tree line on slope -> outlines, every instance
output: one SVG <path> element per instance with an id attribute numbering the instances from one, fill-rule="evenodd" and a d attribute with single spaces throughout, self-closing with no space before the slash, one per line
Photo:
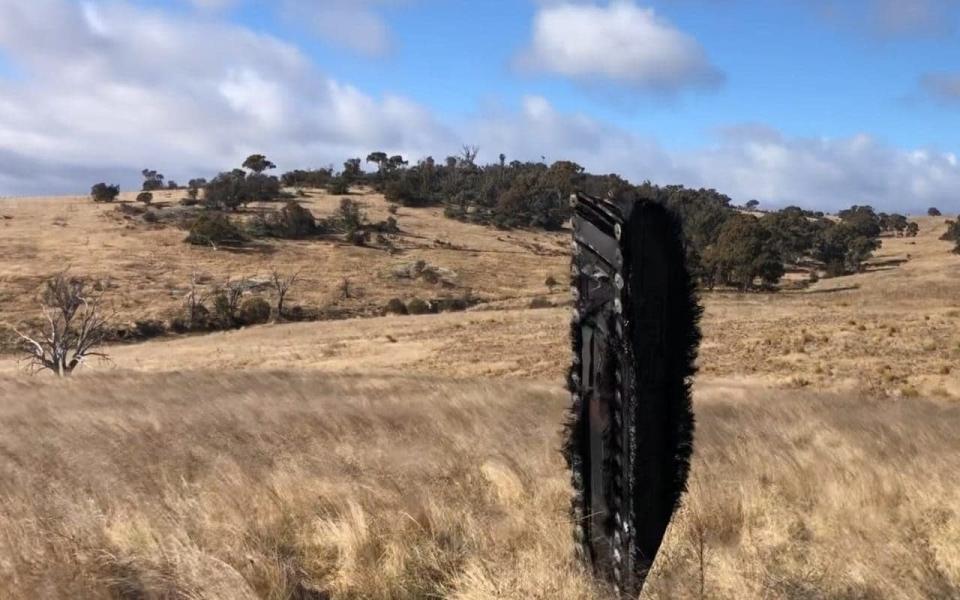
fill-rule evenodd
<path id="1" fill-rule="evenodd" d="M 690 267 L 705 287 L 728 286 L 743 290 L 775 287 L 788 269 L 799 268 L 833 277 L 860 271 L 881 243 L 880 235 L 915 236 L 920 228 L 903 215 L 878 212 L 869 206 L 853 206 L 832 217 L 793 206 L 757 214 L 735 206 L 729 197 L 713 189 L 692 189 L 677 185 L 659 186 L 646 182 L 636 186 L 617 174 L 593 175 L 575 162 L 561 160 L 553 163 L 510 161 L 501 153 L 497 163 L 482 165 L 477 163 L 478 148 L 466 145 L 459 154 L 438 162 L 429 156 L 411 165 L 403 156 L 372 151 L 365 160 L 376 169 L 365 172 L 360 158 L 347 159 L 338 173 L 333 167 L 285 172 L 279 177 L 266 173 L 277 166 L 260 153 L 247 158 L 241 168 L 219 174 L 211 180 L 191 179 L 183 204 L 201 205 L 212 213 L 203 220 L 242 239 L 243 231 L 233 229 L 227 214 L 253 203 L 288 199 L 286 208 L 273 217 L 273 225 L 261 219 L 253 233 L 273 232 L 274 237 L 288 237 L 284 232 L 302 233 L 316 222 L 285 188 L 322 188 L 332 194 L 347 195 L 352 186 L 366 185 L 382 193 L 390 203 L 408 207 L 441 207 L 448 218 L 503 228 L 561 229 L 570 216 L 569 196 L 576 190 L 595 195 L 626 194 L 662 202 L 678 213 L 684 224 Z M 120 189 L 98 183 L 91 192 L 95 200 L 113 200 Z M 346 200 L 340 220 L 348 224 L 358 207 Z M 154 171 L 144 170 L 145 190 L 163 178 Z M 759 203 L 752 200 L 747 208 L 756 209 Z"/>

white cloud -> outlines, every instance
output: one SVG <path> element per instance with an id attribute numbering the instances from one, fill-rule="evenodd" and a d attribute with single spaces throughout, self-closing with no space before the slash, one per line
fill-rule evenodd
<path id="1" fill-rule="evenodd" d="M 318 166 L 375 149 L 415 154 L 428 147 L 455 146 L 450 133 L 425 110 L 399 97 L 374 98 L 351 86 L 324 76 L 297 48 L 266 35 L 207 19 L 186 19 L 161 10 L 149 10 L 124 1 L 75 3 L 67 0 L 35 0 L 29 3 L 0 0 L 0 48 L 28 76 L 14 80 L 0 80 L 0 153 L 9 159 L 0 162 L 0 193 L 79 192 L 92 183 L 87 176 L 93 173 L 131 185 L 142 167 L 156 168 L 177 179 L 208 175 L 238 164 L 248 152 L 265 152 L 286 168 Z"/>
<path id="2" fill-rule="evenodd" d="M 631 179 L 717 188 L 741 202 L 755 197 L 768 205 L 787 204 L 833 209 L 842 205 L 869 203 L 886 210 L 919 211 L 932 204 L 950 212 L 960 211 L 960 165 L 955 155 L 929 148 L 897 149 L 865 134 L 842 139 L 792 138 L 766 126 L 744 125 L 724 130 L 709 147 L 685 151 L 666 150 L 658 141 L 580 113 L 561 112 L 544 97 L 528 95 L 517 110 L 492 110 L 448 126 L 438 121 L 428 109 L 399 95 L 372 96 L 349 83 L 325 77 L 297 48 L 271 37 L 210 19 L 188 19 L 122 1 L 77 3 L 69 0 L 0 1 L 0 48 L 24 75 L 0 81 L 0 194 L 84 193 L 95 181 L 110 180 L 130 187 L 143 167 L 155 168 L 180 181 L 235 167 L 250 153 L 264 152 L 285 170 L 334 164 L 379 149 L 414 159 L 430 154 L 441 157 L 470 142 L 481 146 L 482 159 L 493 160 L 502 151 L 512 160 L 575 160 L 595 172 L 618 172 Z"/>
<path id="3" fill-rule="evenodd" d="M 606 6 L 569 3 L 546 3 L 540 7 L 535 17 L 530 47 L 520 55 L 518 63 L 523 68 L 559 75 L 587 83 L 612 83 L 659 92 L 673 93 L 685 88 L 715 86 L 723 81 L 723 75 L 710 63 L 702 46 L 691 36 L 677 29 L 650 9 L 640 7 L 628 0 L 618 0 Z"/>
<path id="4" fill-rule="evenodd" d="M 741 202 L 756 198 L 768 206 L 798 205 L 813 209 L 833 210 L 853 204 L 870 204 L 881 210 L 918 213 L 933 205 L 952 212 L 960 211 L 960 165 L 954 154 L 927 149 L 899 150 L 865 134 L 836 139 L 788 137 L 768 126 L 749 124 L 723 129 L 711 146 L 693 150 L 669 151 L 652 138 L 631 133 L 581 114 L 561 113 L 541 97 L 527 97 L 520 112 L 488 114 L 478 117 L 466 131 L 469 139 L 481 145 L 481 159 L 492 160 L 503 150 L 510 160 L 571 159 L 597 173 L 616 172 L 637 183 L 646 179 L 662 184 L 681 183 L 688 186 L 715 188 Z"/>
<path id="5" fill-rule="evenodd" d="M 790 138 L 780 135 L 732 135 L 728 133 L 712 148 L 691 154 L 684 159 L 691 172 L 696 174 L 695 184 L 714 187 L 740 199 L 758 198 L 771 206 L 792 204 L 828 210 L 853 204 L 869 204 L 888 211 L 919 212 L 932 204 L 960 211 L 960 169 L 951 154 L 930 149 L 903 150 L 892 147 L 869 135 L 861 134 L 845 138 Z"/>

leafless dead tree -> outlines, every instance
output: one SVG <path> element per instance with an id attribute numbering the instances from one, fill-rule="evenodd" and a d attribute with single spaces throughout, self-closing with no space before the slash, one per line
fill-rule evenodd
<path id="1" fill-rule="evenodd" d="M 23 343 L 23 349 L 30 366 L 34 371 L 49 370 L 60 376 L 68 376 L 89 357 L 109 358 L 106 354 L 97 350 L 104 342 L 108 333 L 109 317 L 104 315 L 101 309 L 102 295 L 86 290 L 86 284 L 82 279 L 70 277 L 63 271 L 47 281 L 40 297 L 41 312 L 46 322 L 38 335 L 30 336 L 14 328 Z"/>
<path id="2" fill-rule="evenodd" d="M 299 277 L 301 271 L 297 271 L 292 274 L 287 275 L 275 268 L 271 271 L 271 284 L 276 292 L 277 300 L 275 320 L 282 319 L 284 303 L 287 294 L 289 290 Z"/>
<path id="3" fill-rule="evenodd" d="M 462 148 L 461 159 L 461 164 L 466 167 L 473 167 L 478 154 L 479 154 L 479 147 L 474 145 L 463 145 Z"/>

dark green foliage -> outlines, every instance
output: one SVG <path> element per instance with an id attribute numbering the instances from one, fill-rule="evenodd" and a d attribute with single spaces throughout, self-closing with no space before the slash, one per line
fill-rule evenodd
<path id="1" fill-rule="evenodd" d="M 409 207 L 421 207 L 439 204 L 442 200 L 442 195 L 439 188 L 439 181 L 432 160 L 425 161 L 412 168 L 403 170 L 396 174 L 390 173 L 391 179 L 384 184 L 384 196 L 390 202 Z"/>
<path id="2" fill-rule="evenodd" d="M 779 211 L 764 215 L 760 220 L 761 225 L 770 233 L 770 242 L 785 262 L 789 264 L 796 264 L 803 258 L 809 254 L 816 238 L 825 225 L 823 221 L 811 219 L 805 215 L 803 210 L 796 207 L 788 207 Z"/>
<path id="3" fill-rule="evenodd" d="M 148 205 L 152 202 L 153 198 L 152 193 L 148 192 L 141 192 L 136 196 L 136 201 Z"/>
<path id="4" fill-rule="evenodd" d="M 836 276 L 860 271 L 864 262 L 871 256 L 873 251 L 880 247 L 880 240 L 875 236 L 879 234 L 879 227 L 873 228 L 860 223 L 844 221 L 838 224 L 833 224 L 825 228 L 816 239 L 813 250 L 813 256 L 825 265 L 829 275 Z M 863 234 L 864 229 L 877 232 L 874 236 L 868 237 Z"/>
<path id="5" fill-rule="evenodd" d="M 166 333 L 166 327 L 163 321 L 152 319 L 136 321 L 134 327 L 134 335 L 140 339 L 147 339 L 157 337 Z"/>
<path id="6" fill-rule="evenodd" d="M 204 203 L 207 208 L 221 210 L 235 210 L 253 200 L 249 189 L 246 185 L 246 173 L 238 168 L 230 172 L 223 172 L 218 175 L 204 187 Z"/>
<path id="7" fill-rule="evenodd" d="M 345 175 L 341 175 L 330 180 L 329 184 L 327 186 L 327 190 L 330 194 L 337 195 L 345 195 L 349 194 L 350 190 L 348 179 Z"/>
<path id="8" fill-rule="evenodd" d="M 238 324 L 237 319 L 237 314 L 238 306 L 236 301 L 232 298 L 228 291 L 221 290 L 216 293 L 213 298 L 213 307 L 212 318 L 214 326 L 218 329 L 229 329 L 234 327 Z"/>
<path id="9" fill-rule="evenodd" d="M 934 207 L 930 207 L 927 212 L 928 216 L 941 216 L 941 212 L 938 208 Z"/>
<path id="10" fill-rule="evenodd" d="M 403 301 L 398 298 L 391 298 L 388 302 L 385 308 L 386 314 L 393 314 L 404 315 L 408 314 L 408 310 L 406 306 Z"/>
<path id="11" fill-rule="evenodd" d="M 377 151 L 369 154 L 365 161 L 369 163 L 375 163 L 377 166 L 377 173 L 375 179 L 375 188 L 379 191 L 384 191 L 387 183 L 396 179 L 409 162 L 399 155 L 388 156 L 385 152 Z"/>
<path id="12" fill-rule="evenodd" d="M 541 296 L 536 296 L 531 300 L 529 304 L 529 308 L 534 309 L 551 308 L 552 304 L 545 298 Z"/>
<path id="13" fill-rule="evenodd" d="M 317 233 L 317 225 L 313 214 L 306 208 L 294 201 L 288 201 L 279 211 L 269 214 L 265 219 L 268 235 L 275 237 L 289 239 L 299 239 L 308 237 Z"/>
<path id="14" fill-rule="evenodd" d="M 214 325 L 210 311 L 202 302 L 197 304 L 184 306 L 180 313 L 171 320 L 170 329 L 176 333 L 184 333 L 208 331 L 213 328 Z"/>
<path id="15" fill-rule="evenodd" d="M 248 173 L 242 169 L 235 169 L 229 172 L 222 172 L 210 182 L 204 185 L 204 203 L 207 208 L 222 210 L 235 210 L 252 202 L 267 202 L 275 200 L 281 196 L 280 180 L 276 177 L 264 174 L 265 170 L 275 168 L 274 164 L 261 155 L 252 155 L 245 160 L 243 166 L 251 172 Z M 193 180 L 197 183 L 203 180 Z"/>
<path id="16" fill-rule="evenodd" d="M 259 154 L 255 154 L 250 156 L 243 162 L 242 167 L 249 170 L 255 174 L 261 174 L 265 171 L 271 169 L 275 169 L 276 165 L 267 159 L 265 155 Z"/>
<path id="17" fill-rule="evenodd" d="M 904 234 L 907 237 L 916 237 L 919 232 L 919 225 L 915 222 L 910 221 L 907 225 Z"/>
<path id="18" fill-rule="evenodd" d="M 143 169 L 141 173 L 144 178 L 144 181 L 142 187 L 142 191 L 154 191 L 163 189 L 164 185 L 164 175 L 154 170 L 148 169 Z"/>
<path id="19" fill-rule="evenodd" d="M 477 303 L 476 299 L 466 295 L 466 297 L 451 297 L 435 299 L 431 301 L 431 305 L 433 312 L 458 312 L 466 310 Z"/>
<path id="20" fill-rule="evenodd" d="M 960 218 L 956 221 L 952 221 L 950 220 L 946 221 L 947 227 L 947 231 L 942 235 L 940 239 L 946 241 L 951 241 L 955 242 L 956 246 L 953 251 L 955 253 L 960 254 Z"/>
<path id="21" fill-rule="evenodd" d="M 620 184 L 623 180 L 609 176 L 599 177 L 586 175 L 582 167 L 570 161 L 559 161 L 550 166 L 540 163 L 524 163 L 516 162 L 478 167 L 473 160 L 475 155 L 471 152 L 461 159 L 450 157 L 444 166 L 422 163 L 416 168 L 421 170 L 422 196 L 429 189 L 429 198 L 442 197 L 445 203 L 444 212 L 447 217 L 503 227 L 537 227 L 547 229 L 558 229 L 570 216 L 569 197 L 575 190 L 584 189 L 603 194 Z M 430 175 L 426 178 L 422 175 L 428 167 Z"/>
<path id="22" fill-rule="evenodd" d="M 91 191 L 91 198 L 96 202 L 112 202 L 116 199 L 120 192 L 119 186 L 115 185 L 108 185 L 101 182 L 92 186 Z"/>
<path id="23" fill-rule="evenodd" d="M 783 261 L 774 243 L 770 231 L 766 228 L 754 217 L 743 214 L 736 214 L 727 220 L 721 229 L 716 242 L 704 250 L 703 258 L 704 277 L 710 287 L 715 283 L 733 286 L 743 290 L 752 288 L 757 277 L 767 286 L 776 284 L 784 273 Z"/>
<path id="24" fill-rule="evenodd" d="M 871 206 L 859 206 L 855 205 L 850 208 L 841 211 L 837 214 L 841 219 L 842 223 L 850 226 L 861 236 L 867 238 L 877 238 L 883 230 L 880 217 Z"/>
<path id="25" fill-rule="evenodd" d="M 245 184 L 250 201 L 265 202 L 269 202 L 277 199 L 281 194 L 281 188 L 279 179 L 274 176 L 270 176 L 257 172 L 253 172 L 245 177 Z"/>
<path id="26" fill-rule="evenodd" d="M 956 220 L 958 221 L 946 220 L 947 230 L 940 238 L 941 240 L 948 241 L 960 241 L 960 219 Z"/>
<path id="27" fill-rule="evenodd" d="M 895 213 L 893 214 L 879 213 L 878 219 L 881 230 L 885 232 L 894 232 L 899 236 L 904 234 L 908 227 L 908 222 L 906 216 Z"/>
<path id="28" fill-rule="evenodd" d="M 637 188 L 638 195 L 643 199 L 655 200 L 665 205 L 680 217 L 688 247 L 692 246 L 700 255 L 710 245 L 716 241 L 724 224 L 735 212 L 730 205 L 730 198 L 712 189 L 689 189 L 682 186 L 672 186 L 658 187 L 646 182 Z"/>
<path id="29" fill-rule="evenodd" d="M 433 312 L 432 308 L 428 302 L 418 298 L 413 298 L 406 306 L 408 314 L 415 315 L 427 314 Z"/>
<path id="30" fill-rule="evenodd" d="M 359 204 L 348 198 L 341 199 L 341 203 L 336 216 L 342 230 L 349 237 L 363 228 L 367 222 L 367 217 L 365 212 L 361 209 Z"/>
<path id="31" fill-rule="evenodd" d="M 189 233 L 185 241 L 191 244 L 198 245 L 222 246 L 241 245 L 248 240 L 241 230 L 228 219 L 224 214 L 201 214 L 193 223 L 190 228 Z"/>
<path id="32" fill-rule="evenodd" d="M 266 323 L 270 320 L 271 312 L 271 306 L 267 300 L 258 296 L 252 296 L 241 303 L 237 316 L 237 321 L 242 325 L 253 325 Z"/>
<path id="33" fill-rule="evenodd" d="M 332 168 L 324 168 L 326 169 L 308 170 L 295 170 L 283 174 L 280 180 L 283 186 L 288 187 L 317 188 L 321 188 L 328 185 L 333 177 Z"/>
<path id="34" fill-rule="evenodd" d="M 204 188 L 207 184 L 207 180 L 203 178 L 195 178 L 197 179 L 192 179 L 188 182 L 187 193 L 187 197 L 180 200 L 180 204 L 187 206 L 193 206 L 199 203 L 198 199 L 200 190 Z"/>
<path id="35" fill-rule="evenodd" d="M 167 189 L 171 190 L 175 190 L 179 189 L 179 186 L 177 182 L 173 180 L 169 180 L 167 185 Z"/>
<path id="36" fill-rule="evenodd" d="M 341 175 L 341 178 L 345 181 L 348 186 L 351 183 L 358 182 L 363 179 L 363 172 L 361 168 L 361 160 L 358 158 L 353 158 L 345 161 Z"/>

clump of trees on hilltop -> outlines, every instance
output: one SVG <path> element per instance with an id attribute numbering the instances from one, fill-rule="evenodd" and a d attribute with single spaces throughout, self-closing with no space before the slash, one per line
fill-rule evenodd
<path id="1" fill-rule="evenodd" d="M 295 186 L 302 197 L 304 188 L 325 188 L 329 194 L 347 196 L 352 186 L 364 185 L 382 193 L 394 206 L 442 208 L 445 217 L 502 228 L 527 227 L 558 231 L 571 216 L 568 196 L 578 190 L 597 196 L 625 194 L 664 203 L 682 217 L 689 261 L 695 274 L 706 287 L 728 286 L 743 290 L 775 286 L 789 268 L 800 268 L 833 276 L 858 272 L 881 243 L 881 235 L 912 236 L 920 229 L 903 215 L 878 213 L 870 206 L 853 206 L 832 217 L 795 207 L 749 214 L 731 203 L 730 198 L 713 189 L 692 189 L 677 185 L 659 186 L 646 182 L 636 185 L 615 174 L 594 175 L 575 162 L 562 160 L 553 163 L 510 161 L 502 153 L 494 164 L 478 164 L 478 147 L 465 145 L 459 154 L 438 161 L 429 156 L 412 164 L 402 156 L 374 150 L 364 160 L 376 169 L 365 173 L 361 157 L 347 159 L 338 173 L 332 167 L 289 171 L 278 177 L 268 173 L 277 167 L 263 154 L 250 155 L 238 169 L 220 173 L 211 180 L 191 179 L 182 204 L 205 207 L 212 214 L 194 224 L 189 241 L 202 244 L 242 243 L 248 236 L 304 238 L 319 234 L 339 232 L 358 245 L 397 231 L 396 222 L 368 223 L 355 203 L 346 198 L 337 216 L 319 221 L 282 188 Z M 235 223 L 227 216 L 255 202 L 287 200 L 282 209 L 268 214 L 261 211 L 245 224 Z M 146 169 L 144 189 L 162 186 L 163 175 Z M 751 200 L 746 206 L 755 210 L 759 203 Z"/>
<path id="2" fill-rule="evenodd" d="M 94 202 L 112 202 L 119 196 L 120 190 L 119 185 L 109 185 L 102 182 L 96 184 L 91 187 L 91 197 Z"/>

